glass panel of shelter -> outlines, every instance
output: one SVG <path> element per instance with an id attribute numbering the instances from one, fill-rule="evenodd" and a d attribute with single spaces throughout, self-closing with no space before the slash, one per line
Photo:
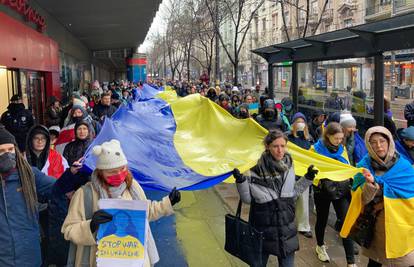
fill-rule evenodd
<path id="1" fill-rule="evenodd" d="M 328 115 L 335 112 L 351 112 L 354 117 L 357 121 L 357 128 L 362 136 L 368 128 L 373 125 L 373 110 L 374 66 L 372 58 L 355 58 L 351 59 L 335 60 L 304 63 L 298 63 L 298 110 L 302 112 L 310 119 L 315 110 L 323 110 Z M 284 62 L 279 64 L 274 65 L 274 94 L 276 100 L 280 100 L 291 95 L 291 81 L 292 75 L 291 62 Z"/>

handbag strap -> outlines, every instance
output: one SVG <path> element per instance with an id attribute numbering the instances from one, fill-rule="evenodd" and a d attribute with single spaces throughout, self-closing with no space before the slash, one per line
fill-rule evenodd
<path id="1" fill-rule="evenodd" d="M 236 213 L 236 217 L 240 218 L 241 214 L 242 202 L 240 198 L 238 205 Z"/>

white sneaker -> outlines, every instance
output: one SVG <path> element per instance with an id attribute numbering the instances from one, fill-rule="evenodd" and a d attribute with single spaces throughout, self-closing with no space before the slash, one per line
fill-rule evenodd
<path id="1" fill-rule="evenodd" d="M 355 264 L 347 264 L 347 267 L 357 267 L 357 265 Z"/>
<path id="2" fill-rule="evenodd" d="M 330 258 L 328 254 L 327 255 L 326 246 L 324 245 L 320 246 L 316 246 L 316 253 L 318 257 L 319 260 L 323 262 L 330 262 Z"/>

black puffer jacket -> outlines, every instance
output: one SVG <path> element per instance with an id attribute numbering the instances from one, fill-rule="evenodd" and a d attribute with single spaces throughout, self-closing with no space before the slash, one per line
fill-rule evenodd
<path id="1" fill-rule="evenodd" d="M 258 231 L 264 232 L 264 237 L 263 248 L 266 253 L 282 257 L 286 257 L 299 249 L 299 242 L 297 236 L 297 231 L 295 221 L 295 199 L 293 198 L 280 198 L 266 203 L 260 204 L 253 201 L 250 208 L 249 221 Z"/>
<path id="2" fill-rule="evenodd" d="M 282 169 L 277 166 L 282 161 L 276 161 L 271 157 L 269 152 L 265 151 L 259 160 L 258 164 L 242 175 L 247 179 L 244 182 L 236 184 L 240 195 L 241 200 L 245 203 L 251 204 L 250 208 L 249 221 L 256 229 L 264 233 L 264 253 L 284 257 L 291 254 L 299 248 L 295 220 L 295 200 L 300 195 L 310 186 L 312 182 L 303 177 L 296 181 L 294 171 L 293 162 L 290 155 L 286 154 L 281 165 L 286 165 Z"/>

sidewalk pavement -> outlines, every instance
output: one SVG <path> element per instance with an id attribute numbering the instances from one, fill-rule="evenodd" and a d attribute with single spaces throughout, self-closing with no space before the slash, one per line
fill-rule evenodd
<path id="1" fill-rule="evenodd" d="M 295 263 L 295 267 L 312 267 L 316 266 L 337 267 L 342 267 L 347 266 L 345 257 L 345 253 L 342 244 L 342 242 L 337 232 L 329 225 L 326 230 L 325 238 L 325 242 L 328 248 L 328 253 L 331 259 L 331 263 L 324 263 L 318 260 L 315 251 L 316 242 L 315 238 L 309 239 L 299 234 L 300 246 L 300 250 L 296 252 Z M 235 214 L 235 213 L 239 199 L 239 195 L 234 184 L 228 184 L 222 183 L 215 186 L 214 190 L 220 199 L 222 200 L 225 207 L 230 213 Z M 365 256 L 357 255 L 356 258 L 356 262 L 357 266 L 367 266 L 368 259 Z M 244 219 L 248 219 L 249 205 L 243 205 L 242 212 L 242 216 Z M 271 256 L 267 266 L 277 266 L 277 257 Z M 310 211 L 310 222 L 311 226 L 315 226 L 316 217 L 314 213 Z M 239 261 L 236 266 L 247 266 L 247 265 Z M 334 218 L 329 218 L 332 223 Z M 330 217 L 335 216 L 332 213 Z"/>

